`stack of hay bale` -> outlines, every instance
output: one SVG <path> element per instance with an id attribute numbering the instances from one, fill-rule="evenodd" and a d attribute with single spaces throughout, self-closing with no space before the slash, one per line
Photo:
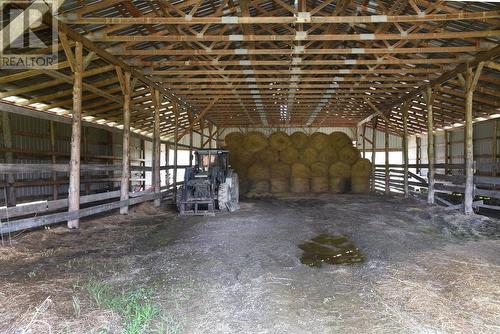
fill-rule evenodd
<path id="1" fill-rule="evenodd" d="M 309 136 L 302 132 L 295 132 L 289 136 L 284 132 L 278 131 L 267 137 L 262 132 L 252 131 L 245 134 L 235 132 L 228 134 L 225 138 L 226 147 L 230 150 L 230 165 L 238 172 L 240 183 L 240 194 L 255 195 L 264 195 L 272 193 L 344 193 L 348 192 L 359 193 L 369 192 L 372 168 L 371 161 L 362 158 L 358 149 L 352 146 L 352 142 L 346 134 L 341 132 L 334 132 L 329 135 L 318 132 L 314 133 Z"/>

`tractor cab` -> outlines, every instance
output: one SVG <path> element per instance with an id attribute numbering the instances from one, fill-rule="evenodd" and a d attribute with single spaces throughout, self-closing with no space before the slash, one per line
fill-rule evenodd
<path id="1" fill-rule="evenodd" d="M 198 150 L 194 152 L 195 156 L 195 165 L 194 167 L 196 171 L 195 176 L 197 178 L 201 178 L 205 177 L 210 179 L 214 178 L 217 183 L 223 182 L 226 176 L 229 169 L 228 161 L 229 157 L 229 151 L 225 150 L 207 149 L 202 150 Z"/>

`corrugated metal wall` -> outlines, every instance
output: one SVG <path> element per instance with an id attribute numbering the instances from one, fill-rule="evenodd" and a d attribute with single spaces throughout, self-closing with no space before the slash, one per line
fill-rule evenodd
<path id="1" fill-rule="evenodd" d="M 493 148 L 494 132 L 496 127 L 497 157 L 500 153 L 498 140 L 499 130 L 495 124 L 499 120 L 494 119 L 490 120 L 474 123 L 474 136 L 473 140 L 474 150 L 474 160 L 477 165 L 477 175 L 491 175 L 493 166 L 498 162 L 492 158 Z M 447 130 L 435 132 L 435 141 L 436 163 L 446 163 L 446 156 L 445 135 L 448 135 L 448 163 L 455 164 L 464 164 L 464 127 Z M 411 136 L 409 140 L 409 163 L 416 163 L 416 140 L 417 136 Z M 427 135 L 421 137 L 421 163 L 428 163 L 427 154 Z M 455 174 L 463 174 L 463 170 L 458 169 L 451 171 Z M 427 175 L 426 170 L 422 170 L 422 175 Z M 437 170 L 438 174 L 445 171 Z"/>

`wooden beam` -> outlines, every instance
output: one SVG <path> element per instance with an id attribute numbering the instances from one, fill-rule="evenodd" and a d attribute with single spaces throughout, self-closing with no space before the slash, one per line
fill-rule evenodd
<path id="1" fill-rule="evenodd" d="M 122 161 L 121 190 L 121 201 L 128 201 L 129 196 L 130 178 L 130 111 L 132 87 L 131 86 L 131 72 L 120 73 L 124 77 L 123 96 L 123 119 L 122 154 Z M 128 205 L 120 206 L 120 214 L 128 214 Z M 122 72 L 122 67 L 117 68 L 117 72 Z"/>
<path id="2" fill-rule="evenodd" d="M 179 112 L 178 105 L 174 103 L 173 107 L 174 117 L 174 123 L 175 127 L 174 134 L 174 165 L 173 186 L 174 198 L 176 201 L 177 197 L 177 180 L 178 152 L 178 143 L 180 138 L 179 137 L 179 128 L 178 124 L 179 118 Z"/>
<path id="3" fill-rule="evenodd" d="M 466 174 L 464 197 L 464 214 L 473 214 L 474 184 L 474 164 L 473 141 L 473 94 L 483 67 L 485 62 L 480 62 L 474 72 L 470 66 L 465 73 L 465 78 L 463 78 L 466 102 L 465 107 L 465 129 L 464 127 L 465 135 L 465 176 Z"/>
<path id="4" fill-rule="evenodd" d="M 161 180 L 160 175 L 160 139 L 160 109 L 161 103 L 160 92 L 155 89 L 151 89 L 151 97 L 152 97 L 155 109 L 154 112 L 154 123 L 153 146 L 153 184 L 154 192 L 158 194 L 160 193 L 160 184 Z M 161 199 L 159 197 L 155 199 L 154 204 L 155 207 L 159 207 L 161 203 L 160 202 Z"/>
<path id="5" fill-rule="evenodd" d="M 377 137 L 376 130 L 378 121 L 376 117 L 372 122 L 372 145 L 371 143 L 372 149 L 372 154 L 371 158 L 372 164 L 372 191 L 375 192 L 376 190 L 375 172 L 376 168 L 376 153 Z"/>
<path id="6" fill-rule="evenodd" d="M 435 170 L 435 154 L 433 118 L 433 111 L 434 93 L 430 85 L 424 93 L 424 98 L 426 103 L 427 109 L 427 138 L 428 166 L 428 191 L 427 200 L 428 204 L 435 204 L 435 192 L 434 188 Z"/>
<path id="7" fill-rule="evenodd" d="M 414 33 L 406 34 L 396 33 L 340 34 L 305 34 L 301 35 L 293 34 L 274 35 L 264 34 L 259 35 L 248 33 L 243 34 L 217 35 L 174 35 L 170 34 L 166 35 L 158 33 L 145 35 L 109 35 L 98 32 L 88 34 L 86 37 L 92 41 L 101 42 L 206 42 L 231 42 L 236 41 L 247 42 L 266 41 L 270 42 L 285 41 L 296 41 L 299 35 L 300 40 L 307 41 L 356 41 L 379 40 L 418 40 L 441 39 L 455 39 L 478 38 L 495 37 L 500 35 L 500 30 L 488 30 L 484 31 L 467 31 L 453 32 L 425 33 Z"/>
<path id="8" fill-rule="evenodd" d="M 81 137 L 82 105 L 82 88 L 83 84 L 82 80 L 83 76 L 83 46 L 81 42 L 76 42 L 75 51 L 75 63 L 73 77 L 74 77 L 73 88 L 73 102 L 72 125 L 72 129 L 70 149 L 71 149 L 70 170 L 69 180 L 68 201 L 68 214 L 78 211 L 80 208 L 80 165 L 81 143 Z M 79 218 L 68 220 L 67 224 L 69 229 L 74 229 L 79 227 Z"/>
<path id="9" fill-rule="evenodd" d="M 215 16 L 195 17 L 102 17 L 83 17 L 77 14 L 72 13 L 71 15 L 63 14 L 57 17 L 62 21 L 70 24 L 85 25 L 93 24 L 96 25 L 110 25 L 114 24 L 125 25 L 189 25 L 226 24 L 230 25 L 253 24 L 332 24 L 361 23 L 373 24 L 394 23 L 435 21 L 474 20 L 481 20 L 500 18 L 500 11 L 494 10 L 495 11 L 471 12 L 466 12 L 443 14 L 403 15 L 381 15 L 359 16 L 312 16 L 308 15 L 302 16 L 250 16 L 246 17 L 240 16 L 227 16 L 219 17 Z"/>
<path id="10" fill-rule="evenodd" d="M 409 170 L 408 163 L 409 165 L 408 148 L 408 112 L 410 105 L 410 101 L 406 101 L 402 106 L 403 124 L 403 135 L 402 140 L 403 148 L 404 180 L 404 194 L 405 198 L 409 198 L 409 193 L 408 174 Z"/>
<path id="11" fill-rule="evenodd" d="M 265 49 L 261 48 L 257 49 L 244 48 L 240 49 L 198 49 L 186 50 L 161 49 L 131 50 L 119 47 L 108 48 L 111 54 L 122 56 L 182 56 L 209 55 L 225 56 L 223 55 L 276 55 L 305 54 L 312 55 L 349 54 L 347 55 L 366 54 L 372 55 L 387 54 L 409 54 L 432 53 L 460 53 L 484 51 L 484 47 L 478 46 L 446 47 L 431 47 L 409 48 L 342 48 L 328 49 L 324 48 L 310 49 L 296 48 L 292 49 L 278 48 Z"/>
<path id="12" fill-rule="evenodd" d="M 384 141 L 385 151 L 385 193 L 386 195 L 390 195 L 390 175 L 389 162 L 390 164 L 389 157 L 389 124 L 387 120 L 384 120 L 385 126 L 385 137 Z"/>
<path id="13" fill-rule="evenodd" d="M 193 120 L 188 127 L 184 129 L 184 130 L 179 136 L 179 140 L 183 138 L 187 133 L 193 129 L 194 125 L 203 119 L 203 118 L 219 100 L 221 98 L 217 97 L 212 100 L 209 104 L 209 105 L 204 108 L 201 113 L 197 114 L 195 119 L 193 119 Z"/>

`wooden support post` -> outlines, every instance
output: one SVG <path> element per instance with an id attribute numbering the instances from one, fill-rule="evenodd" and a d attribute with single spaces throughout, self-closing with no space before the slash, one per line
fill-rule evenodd
<path id="1" fill-rule="evenodd" d="M 428 193 L 427 200 L 428 204 L 434 204 L 435 200 L 434 180 L 435 170 L 435 148 L 434 144 L 433 123 L 433 109 L 434 93 L 429 85 L 424 93 L 423 93 L 427 108 L 427 133 L 428 142 L 427 140 L 428 163 Z"/>
<path id="2" fill-rule="evenodd" d="M 113 134 L 113 133 L 109 131 L 107 132 L 108 142 L 108 156 L 112 157 L 114 154 Z M 108 185 L 108 190 L 113 192 L 114 188 L 114 182 L 110 181 Z M 109 179 L 114 179 L 114 174 L 115 176 L 114 170 L 112 170 L 107 173 Z M 114 165 L 114 160 L 110 159 L 106 162 L 110 165 Z"/>
<path id="3" fill-rule="evenodd" d="M 416 136 L 416 162 L 417 166 L 416 170 L 416 174 L 420 175 L 421 172 L 421 168 L 419 166 L 421 163 L 421 137 Z"/>
<path id="4" fill-rule="evenodd" d="M 169 143 L 166 143 L 165 146 L 165 155 L 166 165 L 169 166 L 170 164 L 169 160 L 170 152 L 170 147 Z M 169 187 L 170 183 L 170 169 L 166 169 L 166 184 L 167 188 Z"/>
<path id="5" fill-rule="evenodd" d="M 124 97 L 123 102 L 123 129 L 122 152 L 122 164 L 121 187 L 121 195 L 120 197 L 121 201 L 128 201 L 129 197 L 130 177 L 130 124 L 131 96 L 132 92 L 131 81 L 131 73 L 126 71 L 123 75 L 122 69 L 118 67 L 116 68 L 119 79 L 121 77 L 120 83 Z M 128 204 L 120 207 L 120 214 L 128 214 Z"/>
<path id="6" fill-rule="evenodd" d="M 496 176 L 498 171 L 497 168 L 497 155 L 498 147 L 497 143 L 498 137 L 497 138 L 498 126 L 498 120 L 496 119 L 494 120 L 493 121 L 492 132 L 491 153 L 491 159 L 492 167 L 491 172 L 494 177 Z"/>
<path id="7" fill-rule="evenodd" d="M 213 129 L 213 125 L 212 123 L 208 123 L 209 136 L 208 141 L 209 149 L 212 149 L 212 141 Z"/>
<path id="8" fill-rule="evenodd" d="M 151 95 L 153 99 L 154 109 L 155 107 L 154 116 L 153 151 L 153 185 L 155 194 L 159 195 L 160 191 L 160 134 L 160 108 L 161 104 L 160 97 L 160 91 L 151 89 Z M 154 206 L 159 207 L 161 203 L 160 197 L 154 199 Z"/>
<path id="9" fill-rule="evenodd" d="M 388 195 L 390 194 L 390 179 L 389 158 L 389 124 L 386 119 L 384 122 L 385 124 L 385 138 L 384 142 L 385 146 L 385 194 Z"/>
<path id="10" fill-rule="evenodd" d="M 74 58 L 73 106 L 72 123 L 70 168 L 69 183 L 68 206 L 68 212 L 78 211 L 80 207 L 80 169 L 81 147 L 81 139 L 82 103 L 82 93 L 83 59 L 83 46 L 81 42 L 76 42 Z M 74 219 L 67 222 L 69 228 L 79 228 L 79 219 Z"/>
<path id="11" fill-rule="evenodd" d="M 402 106 L 403 128 L 403 135 L 402 139 L 403 149 L 403 153 L 404 175 L 404 197 L 407 198 L 409 197 L 409 185 L 408 181 L 409 175 L 408 176 L 409 171 L 408 164 L 409 164 L 408 151 L 408 113 L 410 106 L 411 101 L 407 100 Z"/>
<path id="12" fill-rule="evenodd" d="M 140 173 L 142 181 L 140 182 L 141 184 L 141 188 L 142 190 L 146 190 L 146 159 L 145 141 L 144 139 L 140 139 L 140 151 L 139 155 L 141 160 L 139 164 L 142 167 Z"/>
<path id="13" fill-rule="evenodd" d="M 57 163 L 57 159 L 55 154 L 56 150 L 55 135 L 56 131 L 55 130 L 55 122 L 50 120 L 49 125 L 49 130 L 51 149 L 52 157 L 51 155 L 52 160 L 52 164 L 56 164 Z M 59 188 L 57 184 L 57 174 L 56 172 L 52 172 L 52 179 L 53 183 L 52 188 L 52 194 L 53 200 L 57 200 L 58 198 L 58 190 Z"/>
<path id="14" fill-rule="evenodd" d="M 193 164 L 193 132 L 191 129 L 189 136 L 189 166 L 192 166 Z"/>
<path id="15" fill-rule="evenodd" d="M 200 149 L 203 149 L 204 147 L 204 119 L 202 118 L 200 118 Z"/>
<path id="16" fill-rule="evenodd" d="M 5 162 L 10 164 L 14 163 L 14 158 L 12 150 L 13 148 L 12 132 L 10 118 L 9 113 L 5 112 L 2 112 L 2 125 L 4 148 L 6 149 L 5 154 Z M 16 206 L 17 202 L 15 186 L 15 175 L 10 173 L 6 175 L 6 180 L 8 185 L 7 188 L 5 203 L 7 207 Z"/>
<path id="17" fill-rule="evenodd" d="M 219 135 L 220 137 L 219 127 L 216 128 L 215 137 L 215 148 L 218 149 L 219 147 Z"/>
<path id="18" fill-rule="evenodd" d="M 174 173 L 173 177 L 174 189 L 174 198 L 176 198 L 177 194 L 177 171 L 178 151 L 179 129 L 178 123 L 179 119 L 179 112 L 178 105 L 174 103 L 174 123 L 175 127 L 174 134 Z M 203 136 L 201 140 L 203 143 Z"/>
<path id="19" fill-rule="evenodd" d="M 462 76 L 458 76 L 464 87 L 465 93 L 465 177 L 464 210 L 465 214 L 473 214 L 474 184 L 474 176 L 473 133 L 473 94 L 480 76 L 484 63 L 485 62 L 480 62 L 474 72 L 469 66 L 465 74 L 465 78 Z"/>
<path id="20" fill-rule="evenodd" d="M 450 163 L 449 154 L 450 154 L 449 143 L 449 132 L 450 131 L 446 130 L 444 132 L 444 137 L 445 155 L 445 159 L 444 161 L 446 166 Z M 444 173 L 447 175 L 451 173 L 451 170 L 445 167 Z"/>
<path id="21" fill-rule="evenodd" d="M 372 158 L 371 156 L 372 162 L 372 191 L 375 192 L 376 190 L 375 174 L 376 166 L 376 147 L 377 143 L 376 141 L 377 137 L 376 133 L 377 123 L 378 122 L 377 118 L 374 118 L 372 124 Z"/>
<path id="22" fill-rule="evenodd" d="M 365 158 L 366 158 L 366 140 L 365 135 L 366 137 L 366 123 L 364 123 L 362 127 L 362 157 Z"/>

